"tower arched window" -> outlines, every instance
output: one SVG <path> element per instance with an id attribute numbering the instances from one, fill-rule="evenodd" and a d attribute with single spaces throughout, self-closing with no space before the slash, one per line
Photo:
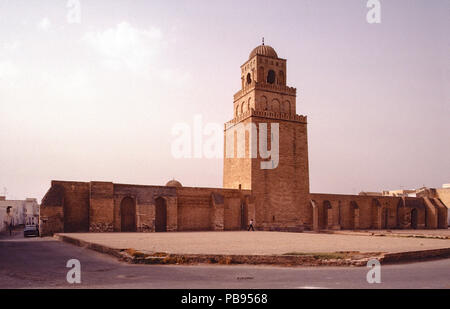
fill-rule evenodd
<path id="1" fill-rule="evenodd" d="M 269 70 L 267 77 L 267 83 L 272 84 L 274 84 L 276 80 L 276 75 L 275 71 L 271 70 Z"/>

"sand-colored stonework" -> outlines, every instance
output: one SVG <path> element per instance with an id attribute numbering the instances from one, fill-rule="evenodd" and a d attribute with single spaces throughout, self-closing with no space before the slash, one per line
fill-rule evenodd
<path id="1" fill-rule="evenodd" d="M 307 117 L 297 114 L 297 89 L 287 86 L 287 60 L 279 57 L 274 48 L 263 44 L 252 51 L 249 58 L 241 67 L 242 88 L 234 95 L 232 114 L 234 118 L 225 124 L 225 148 L 233 146 L 233 156 L 225 155 L 223 179 L 224 188 L 189 188 L 176 181 L 171 181 L 165 186 L 146 186 L 119 184 L 108 182 L 86 182 L 52 181 L 51 187 L 43 199 L 40 211 L 40 225 L 41 235 L 50 235 L 54 233 L 97 232 L 172 232 L 195 231 L 232 231 L 246 229 L 250 219 L 254 219 L 256 230 L 298 232 L 310 230 L 409 229 L 448 229 L 448 209 L 440 196 L 447 198 L 448 192 L 425 194 L 419 197 L 396 197 L 319 194 L 310 193 L 309 180 Z M 261 164 L 269 162 L 258 151 L 255 157 L 251 145 L 260 145 L 259 137 L 263 126 L 267 126 L 268 151 L 272 142 L 272 124 L 279 127 L 279 154 L 276 164 L 272 163 L 272 169 L 262 169 Z M 243 150 L 243 157 L 237 156 L 238 148 Z M 239 128 L 244 128 L 242 138 L 238 132 Z"/>

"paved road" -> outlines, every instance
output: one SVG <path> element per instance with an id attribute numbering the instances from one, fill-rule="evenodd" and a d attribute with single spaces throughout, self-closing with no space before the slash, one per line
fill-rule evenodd
<path id="1" fill-rule="evenodd" d="M 235 288 L 286 289 L 303 288 L 450 288 L 450 259 L 410 264 L 382 266 L 382 284 L 370 285 L 366 282 L 367 268 L 340 268 L 336 267 L 316 268 L 295 268 L 239 266 L 167 266 L 131 265 L 120 262 L 111 257 L 48 238 L 40 238 L 23 239 L 20 234 L 13 238 L 0 237 L 0 288 L 177 288 L 221 288 L 226 289 Z M 69 285 L 66 280 L 67 269 L 66 264 L 69 259 L 78 259 L 81 263 L 82 284 L 78 285 Z"/>

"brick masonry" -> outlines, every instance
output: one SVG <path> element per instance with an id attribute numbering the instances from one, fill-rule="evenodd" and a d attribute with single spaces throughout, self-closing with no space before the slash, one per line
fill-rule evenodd
<path id="1" fill-rule="evenodd" d="M 108 182 L 82 182 L 52 181 L 51 187 L 43 199 L 40 212 L 41 220 L 41 235 L 49 235 L 59 232 L 127 232 L 239 230 L 246 228 L 250 219 L 254 219 L 255 229 L 282 231 L 361 229 L 371 229 L 448 228 L 448 209 L 444 204 L 450 205 L 449 192 L 428 192 L 416 198 L 383 197 L 325 194 L 310 194 L 309 182 L 307 117 L 296 114 L 296 102 L 297 90 L 286 85 L 287 61 L 279 57 L 271 47 L 263 45 L 256 48 L 241 68 L 242 89 L 234 95 L 233 119 L 224 125 L 225 151 L 223 181 L 224 189 L 183 187 L 175 181 L 169 182 L 167 186 L 146 186 L 119 184 Z M 267 124 L 268 150 L 273 148 L 271 144 L 272 124 L 279 125 L 279 154 L 278 165 L 272 169 L 262 169 L 261 164 L 271 159 L 262 158 L 259 147 L 261 129 Z"/>

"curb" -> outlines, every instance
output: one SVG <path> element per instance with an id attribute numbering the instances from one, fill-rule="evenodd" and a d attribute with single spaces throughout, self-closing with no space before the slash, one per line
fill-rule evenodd
<path id="1" fill-rule="evenodd" d="M 441 235 L 423 234 L 411 234 L 389 233 L 370 232 L 366 231 L 344 231 L 346 230 L 338 231 L 331 231 L 325 230 L 327 231 L 322 231 L 319 233 L 330 234 L 340 235 L 361 236 L 386 237 L 412 238 L 431 239 L 437 239 L 446 240 L 450 239 L 450 236 Z"/>
<path id="2" fill-rule="evenodd" d="M 418 262 L 430 259 L 442 259 L 450 257 L 450 248 L 403 252 L 397 253 L 370 253 L 348 252 L 339 252 L 342 254 L 348 254 L 348 257 L 340 259 L 332 259 L 320 258 L 313 254 L 309 255 L 219 255 L 197 254 L 180 254 L 158 253 L 146 254 L 130 249 L 115 249 L 102 245 L 88 242 L 65 235 L 55 234 L 54 238 L 67 243 L 88 249 L 115 257 L 122 261 L 132 264 L 167 265 L 188 265 L 203 264 L 234 265 L 266 265 L 291 267 L 296 266 L 345 266 L 362 267 L 366 266 L 369 260 L 376 259 L 385 264 L 392 264 L 410 262 Z"/>
<path id="3" fill-rule="evenodd" d="M 416 261 L 416 262 L 425 260 L 434 259 L 438 259 L 450 258 L 450 248 L 446 248 L 442 249 L 435 249 L 418 251 L 414 251 L 395 253 L 386 253 L 379 261 L 386 264 L 390 264 L 408 262 Z"/>
<path id="4" fill-rule="evenodd" d="M 117 258 L 122 258 L 123 256 L 120 252 L 119 250 L 115 249 L 105 246 L 93 243 L 91 243 L 71 237 L 69 237 L 65 235 L 55 234 L 53 237 L 60 241 L 62 241 L 76 246 L 85 248 L 102 253 L 110 255 Z"/>
<path id="5" fill-rule="evenodd" d="M 182 264 L 186 265 L 203 264 L 234 265 L 261 265 L 284 266 L 290 267 L 295 266 L 365 266 L 370 259 L 368 258 L 355 260 L 351 259 L 323 259 L 317 258 L 312 255 L 297 256 L 291 255 L 282 256 L 272 255 L 203 255 L 187 254 L 183 255 L 175 254 L 157 254 L 140 257 L 135 257 L 128 255 L 125 259 L 127 262 L 135 264 L 158 264 L 162 265 L 175 264 Z"/>

